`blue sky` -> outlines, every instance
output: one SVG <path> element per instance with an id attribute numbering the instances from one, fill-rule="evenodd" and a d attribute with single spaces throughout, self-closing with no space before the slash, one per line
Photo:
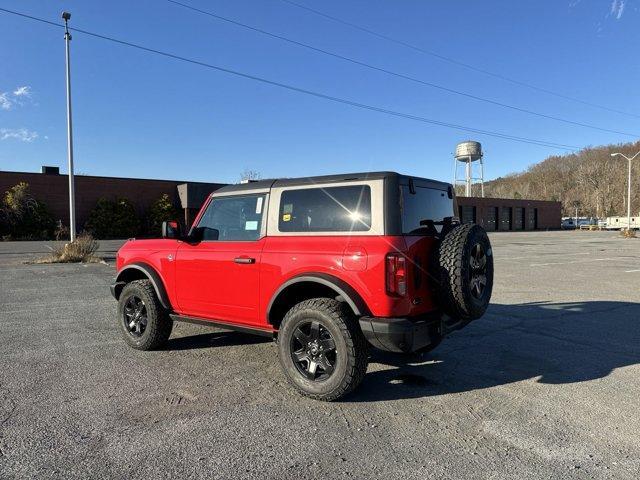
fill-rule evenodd
<path id="1" fill-rule="evenodd" d="M 561 150 L 471 134 L 326 101 L 118 45 L 75 32 L 72 42 L 72 68 L 76 173 L 95 175 L 234 182 L 245 169 L 258 170 L 264 177 L 299 176 L 365 170 L 392 170 L 451 181 L 455 143 L 470 138 L 481 140 L 485 149 L 486 179 L 521 170 Z M 640 0 L 554 0 L 544 1 L 294 0 L 325 13 L 486 70 L 576 98 L 640 115 L 640 65 L 638 61 Z M 72 12 L 71 26 L 110 36 L 280 82 L 374 106 L 451 123 L 570 145 L 583 146 L 634 141 L 633 137 L 564 124 L 447 93 L 294 46 L 185 9 L 164 0 L 114 1 L 109 2 L 2 0 L 1 7 L 59 22 L 62 9 Z M 623 115 L 551 96 L 457 66 L 342 25 L 279 0 L 180 0 L 188 4 L 329 51 L 422 80 L 530 110 L 640 136 L 640 117 Z M 0 13 L 0 170 L 38 171 L 41 164 L 57 165 L 66 173 L 66 127 L 63 30 Z"/>

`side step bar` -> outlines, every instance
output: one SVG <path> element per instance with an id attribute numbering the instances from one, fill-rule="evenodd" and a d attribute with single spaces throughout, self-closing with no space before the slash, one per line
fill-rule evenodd
<path id="1" fill-rule="evenodd" d="M 211 327 L 221 328 L 234 331 L 269 337 L 274 337 L 274 330 L 260 328 L 249 326 L 233 324 L 217 320 L 185 316 L 174 314 L 169 314 L 170 318 L 174 321 L 203 325 Z"/>

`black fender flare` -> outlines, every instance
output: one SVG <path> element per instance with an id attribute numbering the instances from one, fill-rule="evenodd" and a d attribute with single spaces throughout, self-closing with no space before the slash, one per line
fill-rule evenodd
<path id="1" fill-rule="evenodd" d="M 363 316 L 369 314 L 369 310 L 365 302 L 355 289 L 346 282 L 332 275 L 323 273 L 307 273 L 293 277 L 282 284 L 271 297 L 267 308 L 266 317 L 271 324 L 271 315 L 272 309 L 279 297 L 288 287 L 303 282 L 313 282 L 330 288 L 331 289 L 347 303 L 356 316 Z"/>
<path id="2" fill-rule="evenodd" d="M 126 282 L 127 272 L 134 270 L 142 272 L 148 279 L 151 283 L 162 305 L 168 310 L 172 310 L 171 304 L 163 281 L 159 273 L 151 266 L 142 262 L 137 262 L 126 265 L 118 272 L 116 276 L 114 288 L 114 293 L 117 299 Z"/>

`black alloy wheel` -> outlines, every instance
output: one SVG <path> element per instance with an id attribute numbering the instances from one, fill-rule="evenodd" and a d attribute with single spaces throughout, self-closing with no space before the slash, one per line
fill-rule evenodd
<path id="1" fill-rule="evenodd" d="M 142 337 L 147 327 L 148 322 L 147 309 L 143 300 L 139 297 L 135 295 L 131 295 L 125 302 L 123 312 L 123 316 L 122 320 L 126 331 L 135 338 Z"/>
<path id="2" fill-rule="evenodd" d="M 173 324 L 168 311 L 160 301 L 153 285 L 150 280 L 143 279 L 129 282 L 122 288 L 118 301 L 117 319 L 121 332 L 126 343 L 133 348 L 140 350 L 151 350 L 159 348 L 165 345 L 170 336 Z"/>
<path id="3" fill-rule="evenodd" d="M 308 320 L 310 321 L 300 323 L 292 333 L 290 350 L 292 360 L 296 368 L 303 376 L 312 381 L 323 381 L 328 379 L 333 373 L 335 369 L 337 359 L 336 344 L 327 327 L 317 320 Z"/>
<path id="4" fill-rule="evenodd" d="M 476 243 L 471 249 L 470 260 L 470 271 L 469 269 L 470 279 L 469 283 L 472 296 L 477 299 L 481 299 L 487 284 L 487 258 L 483 247 L 480 243 Z"/>
<path id="5" fill-rule="evenodd" d="M 277 339 L 280 363 L 287 378 L 294 388 L 303 395 L 319 400 L 326 401 L 336 400 L 353 391 L 361 382 L 366 372 L 368 361 L 368 343 L 362 332 L 358 320 L 348 306 L 332 298 L 319 297 L 300 301 L 287 312 L 279 326 Z"/>

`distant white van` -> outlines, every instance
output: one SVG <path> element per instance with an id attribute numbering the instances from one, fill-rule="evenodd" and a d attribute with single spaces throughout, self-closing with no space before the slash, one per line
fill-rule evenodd
<path id="1" fill-rule="evenodd" d="M 640 217 L 631 217 L 631 222 L 629 227 L 628 222 L 628 217 L 614 216 L 616 217 L 607 217 L 606 222 L 606 226 L 604 227 L 608 230 L 618 230 L 630 228 L 633 229 L 640 229 Z"/>

